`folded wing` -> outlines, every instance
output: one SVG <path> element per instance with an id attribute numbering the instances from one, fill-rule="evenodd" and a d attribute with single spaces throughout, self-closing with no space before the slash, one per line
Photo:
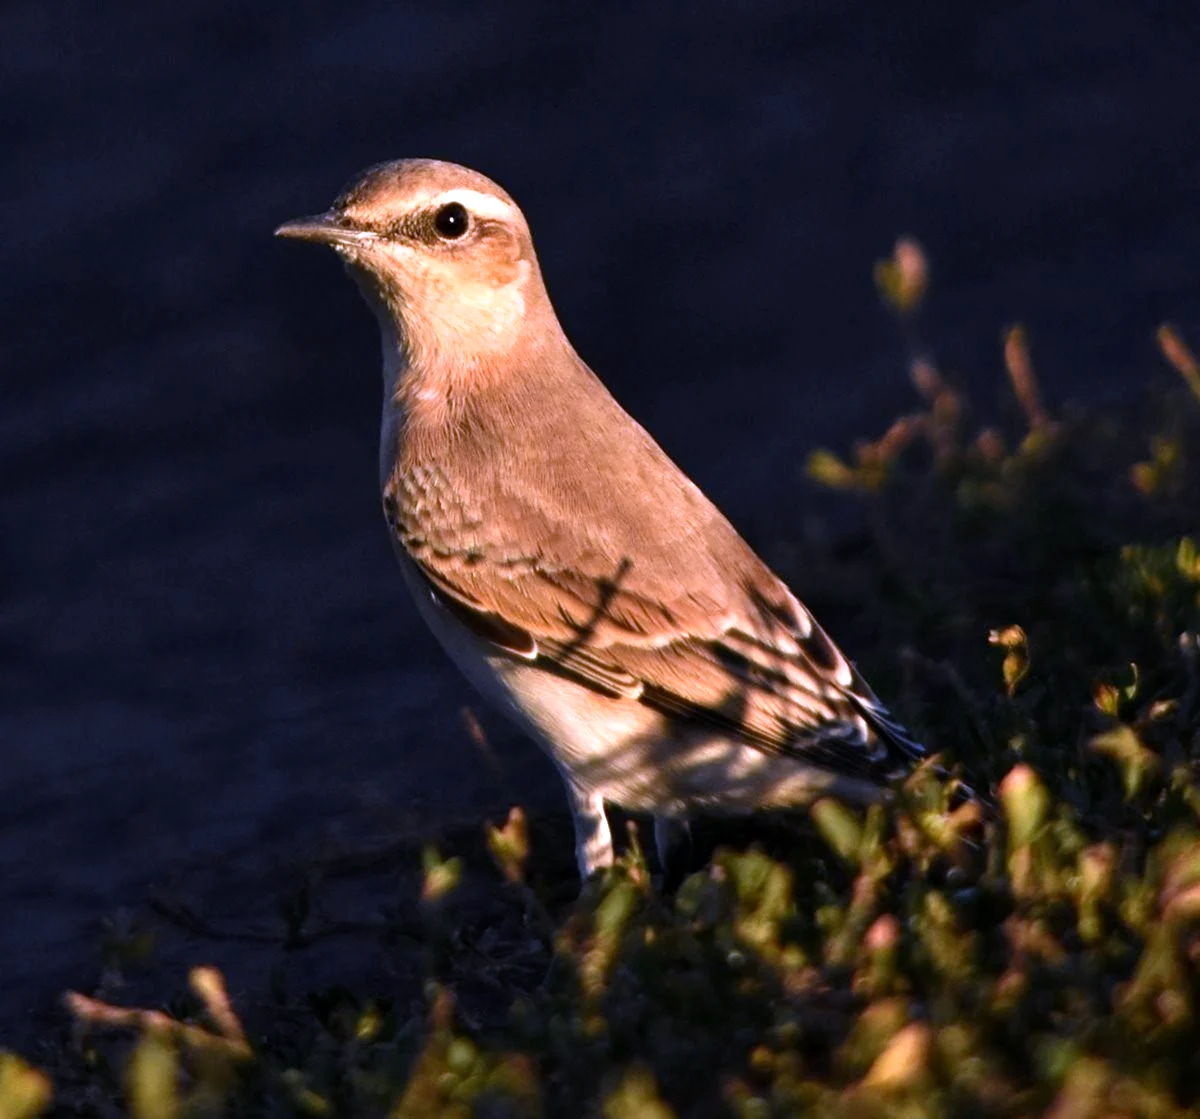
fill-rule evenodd
<path id="1" fill-rule="evenodd" d="M 550 568 L 537 559 L 501 567 L 419 548 L 410 552 L 434 595 L 482 639 L 613 697 L 639 701 L 674 716 L 710 726 L 768 752 L 793 756 L 839 773 L 883 782 L 906 771 L 924 750 L 894 721 L 859 674 L 806 609 L 760 561 L 738 579 L 666 601 L 640 593 L 634 562 L 617 562 L 607 574 Z"/>

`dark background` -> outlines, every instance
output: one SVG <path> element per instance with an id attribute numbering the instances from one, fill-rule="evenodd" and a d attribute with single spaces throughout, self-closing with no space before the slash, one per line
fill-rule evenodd
<path id="1" fill-rule="evenodd" d="M 490 173 L 526 208 L 552 295 L 577 349 L 769 558 L 812 506 L 800 469 L 807 449 L 876 432 L 910 400 L 900 345 L 872 290 L 870 267 L 905 232 L 927 246 L 937 282 L 928 332 L 944 365 L 969 379 L 985 407 L 1003 398 L 999 330 L 1022 318 L 1050 401 L 1124 396 L 1154 377 L 1153 326 L 1172 318 L 1197 342 L 1200 312 L 1200 42 L 1191 5 L 1087 2 L 994 4 L 859 2 L 567 6 L 550 3 L 285 3 L 69 4 L 8 0 L 0 10 L 4 238 L 0 239 L 0 903 L 0 1041 L 22 1037 L 63 986 L 93 983 L 103 921 L 169 883 L 209 904 L 266 891 L 274 873 L 326 843 L 423 830 L 503 809 L 514 787 L 527 802 L 560 805 L 547 764 L 491 720 L 508 785 L 483 763 L 456 712 L 473 699 L 418 624 L 392 564 L 374 492 L 379 379 L 376 329 L 329 253 L 270 239 L 280 220 L 322 209 L 363 165 L 407 154 L 451 158 Z"/>

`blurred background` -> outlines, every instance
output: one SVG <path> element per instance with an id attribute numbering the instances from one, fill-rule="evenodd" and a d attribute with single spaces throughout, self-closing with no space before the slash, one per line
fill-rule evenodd
<path id="1" fill-rule="evenodd" d="M 991 4 L 851 2 L 566 6 L 556 3 L 65 3 L 7 0 L 0 12 L 5 235 L 0 240 L 0 525 L 0 985 L 0 1043 L 19 1038 L 66 987 L 93 984 L 106 931 L 157 890 L 228 910 L 314 851 L 503 813 L 515 788 L 527 804 L 561 808 L 554 777 L 537 753 L 482 711 L 496 766 L 473 745 L 459 710 L 475 702 L 417 620 L 394 568 L 378 510 L 375 459 L 380 387 L 375 326 L 331 254 L 270 238 L 281 220 L 322 209 L 365 164 L 412 154 L 466 162 L 499 180 L 525 208 L 560 317 L 584 358 L 767 557 L 797 533 L 813 499 L 801 473 L 807 451 L 876 433 L 912 400 L 899 339 L 872 289 L 871 266 L 904 233 L 924 243 L 935 273 L 927 333 L 945 370 L 966 381 L 983 408 L 1003 407 L 1000 329 L 1023 320 L 1050 404 L 1122 398 L 1154 376 L 1153 327 L 1173 318 L 1195 343 L 1200 322 L 1200 19 L 1181 5 L 1105 2 Z"/>

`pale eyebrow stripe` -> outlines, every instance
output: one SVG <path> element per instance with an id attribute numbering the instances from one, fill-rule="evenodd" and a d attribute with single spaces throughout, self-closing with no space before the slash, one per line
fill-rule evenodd
<path id="1" fill-rule="evenodd" d="M 516 215 L 515 207 L 495 196 L 467 188 L 455 188 L 436 195 L 429 201 L 438 207 L 453 202 L 457 202 L 464 206 L 469 212 L 481 218 L 499 220 L 512 220 Z"/>

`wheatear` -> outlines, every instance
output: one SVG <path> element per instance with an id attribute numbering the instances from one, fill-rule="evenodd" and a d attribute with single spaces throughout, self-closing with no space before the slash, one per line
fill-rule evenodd
<path id="1" fill-rule="evenodd" d="M 614 851 L 604 803 L 654 815 L 660 842 L 670 819 L 805 804 L 823 793 L 867 801 L 922 753 L 805 608 L 712 504 L 609 393 L 568 342 L 547 295 L 526 221 L 509 194 L 478 172 L 436 160 L 403 160 L 370 168 L 324 214 L 285 223 L 278 235 L 327 243 L 341 256 L 378 318 L 382 334 L 384 386 L 380 471 L 383 508 L 402 571 L 425 619 L 466 676 L 542 745 L 563 775 L 575 824 L 577 861 L 582 877 L 611 863 Z"/>

